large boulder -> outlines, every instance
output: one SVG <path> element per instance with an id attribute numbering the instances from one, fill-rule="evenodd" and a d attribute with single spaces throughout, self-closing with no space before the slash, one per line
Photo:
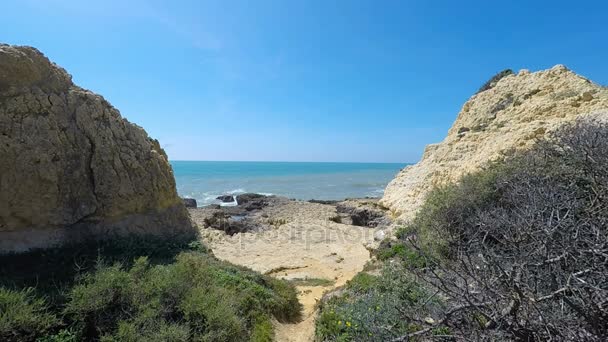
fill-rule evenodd
<path id="1" fill-rule="evenodd" d="M 523 70 L 516 74 L 503 72 L 489 82 L 466 102 L 443 142 L 426 146 L 422 159 L 417 164 L 404 168 L 387 187 L 381 204 L 391 209 L 393 215 L 404 221 L 411 219 L 424 202 L 426 195 L 435 186 L 456 181 L 464 174 L 477 170 L 489 161 L 497 159 L 514 150 L 528 148 L 545 135 L 566 123 L 588 116 L 601 117 L 608 117 L 608 89 L 593 83 L 587 79 L 572 72 L 562 65 L 558 65 L 550 69 L 533 73 Z"/>
<path id="2" fill-rule="evenodd" d="M 133 234 L 141 235 L 182 236 L 193 235 L 195 230 L 182 203 L 176 192 L 174 177 L 166 155 L 157 141 L 150 138 L 142 128 L 130 123 L 102 97 L 73 84 L 70 75 L 63 69 L 51 62 L 35 48 L 0 44 L 0 252 L 19 251 L 93 238 L 108 238 Z"/>

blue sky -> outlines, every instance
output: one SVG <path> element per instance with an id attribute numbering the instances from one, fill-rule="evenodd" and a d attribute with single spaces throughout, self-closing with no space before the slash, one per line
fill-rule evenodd
<path id="1" fill-rule="evenodd" d="M 173 160 L 250 160 L 416 162 L 426 144 L 442 140 L 463 103 L 493 74 L 505 68 L 540 70 L 561 63 L 600 84 L 608 85 L 608 1 L 468 1 L 326 0 L 316 1 L 280 0 L 205 1 L 49 0 L 2 0 L 1 42 L 35 46 L 71 73 L 76 83 L 103 95 L 128 119 L 143 127 L 161 143 Z"/>

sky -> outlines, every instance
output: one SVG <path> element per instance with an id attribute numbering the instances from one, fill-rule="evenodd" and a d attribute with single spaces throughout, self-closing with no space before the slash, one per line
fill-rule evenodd
<path id="1" fill-rule="evenodd" d="M 1 0 L 0 42 L 34 46 L 68 71 L 78 85 L 103 95 L 129 120 L 145 128 L 152 138 L 158 138 L 172 160 L 340 161 L 383 162 L 417 162 L 426 144 L 442 141 L 464 102 L 490 77 L 504 68 L 539 70 L 562 64 L 600 84 L 608 85 L 608 1 L 520 1 L 292 0 L 174 0 L 170 1 L 152 0 Z"/>

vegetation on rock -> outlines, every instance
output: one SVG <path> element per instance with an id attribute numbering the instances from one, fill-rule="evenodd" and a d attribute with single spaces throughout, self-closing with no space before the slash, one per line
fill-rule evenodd
<path id="1" fill-rule="evenodd" d="M 411 220 L 421 208 L 430 191 L 437 186 L 457 182 L 463 175 L 480 170 L 490 161 L 498 159 L 514 150 L 528 150 L 539 140 L 565 125 L 584 118 L 605 117 L 608 112 L 608 91 L 587 79 L 569 70 L 561 64 L 550 69 L 536 72 L 521 71 L 516 74 L 501 78 L 492 88 L 478 93 L 470 98 L 463 106 L 447 135 L 442 142 L 428 146 L 419 162 L 404 169 L 388 184 L 380 203 L 389 208 L 396 218 L 405 221 Z"/>
<path id="2" fill-rule="evenodd" d="M 506 76 L 514 74 L 513 70 L 509 69 L 506 69 L 501 71 L 495 75 L 483 85 L 480 88 L 477 93 L 479 93 L 485 91 L 494 87 L 498 81 L 499 81 Z"/>
<path id="3" fill-rule="evenodd" d="M 320 340 L 337 341 L 391 340 L 404 341 L 432 339 L 493 341 L 498 340 L 529 341 L 559 340 L 568 341 L 605 341 L 608 337 L 608 125 L 599 121 L 579 121 L 558 130 L 526 152 L 521 152 L 464 177 L 456 184 L 439 187 L 432 191 L 417 216 L 397 233 L 398 241 L 385 241 L 377 254 L 378 260 L 389 260 L 380 276 L 358 276 L 374 279 L 361 288 L 349 283 L 342 294 L 323 303 L 317 325 L 317 336 Z M 344 327 L 346 319 L 351 325 Z"/>

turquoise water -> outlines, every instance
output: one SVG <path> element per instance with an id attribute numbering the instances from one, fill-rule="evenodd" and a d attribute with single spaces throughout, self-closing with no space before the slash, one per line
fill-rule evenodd
<path id="1" fill-rule="evenodd" d="M 330 163 L 308 162 L 231 162 L 209 161 L 171 161 L 177 185 L 179 196 L 197 199 L 199 206 L 218 202 L 214 199 L 221 194 L 235 194 L 250 192 L 279 195 L 304 200 L 314 199 L 333 200 L 366 196 L 377 197 L 382 196 L 384 189 L 388 183 L 405 164 L 383 163 Z"/>

